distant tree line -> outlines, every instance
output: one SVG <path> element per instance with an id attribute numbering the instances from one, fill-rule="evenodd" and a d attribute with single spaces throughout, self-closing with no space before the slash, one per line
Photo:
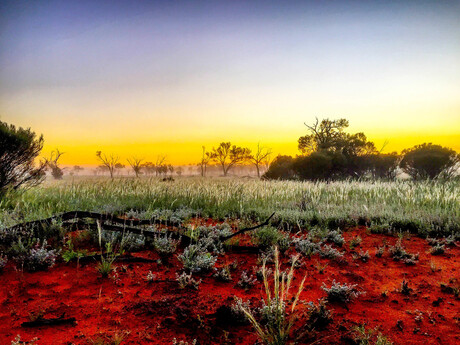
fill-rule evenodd
<path id="1" fill-rule="evenodd" d="M 298 147 L 301 154 L 295 157 L 278 155 L 271 163 L 272 150 L 259 145 L 253 153 L 249 148 L 233 145 L 229 142 L 223 142 L 208 152 L 203 146 L 201 160 L 198 164 L 201 175 L 206 176 L 210 164 L 220 167 L 223 175 L 228 176 L 229 172 L 239 166 L 252 164 L 260 178 L 262 168 L 269 169 L 261 176 L 266 179 L 334 180 L 335 179 L 355 178 L 395 179 L 399 168 L 415 180 L 426 179 L 449 178 L 458 173 L 460 162 L 460 155 L 452 149 L 430 143 L 426 143 L 404 150 L 399 154 L 395 152 L 385 154 L 376 149 L 375 145 L 362 133 L 351 134 L 344 131 L 350 125 L 346 119 L 331 120 L 325 119 L 306 126 L 309 132 L 298 139 Z M 51 152 L 50 157 L 43 159 L 37 164 L 36 160 L 42 150 L 44 141 L 43 136 L 38 136 L 30 129 L 18 128 L 0 121 L 0 198 L 9 190 L 33 186 L 41 182 L 45 176 L 47 169 L 55 179 L 62 178 L 64 169 L 59 165 L 59 159 L 64 153 L 57 149 Z M 129 158 L 128 163 L 137 178 L 140 174 L 162 176 L 174 173 L 174 167 L 166 162 L 166 156 L 159 155 L 155 163 L 136 157 Z M 113 179 L 115 173 L 125 167 L 116 154 L 107 155 L 101 151 L 97 151 L 96 156 L 100 162 L 99 170 L 108 172 Z M 72 173 L 83 170 L 78 166 L 74 166 Z M 182 175 L 182 169 L 177 168 L 176 175 Z"/>
<path id="2" fill-rule="evenodd" d="M 394 179 L 399 168 L 414 179 L 451 178 L 459 168 L 460 156 L 454 150 L 430 143 L 426 143 L 403 150 L 400 155 L 395 152 L 384 154 L 377 150 L 373 142 L 368 141 L 364 133 L 346 134 L 345 129 L 350 125 L 346 119 L 331 120 L 325 119 L 319 122 L 318 118 L 313 125 L 306 125 L 309 134 L 298 138 L 298 147 L 301 154 L 295 157 L 281 155 L 276 157 L 263 177 L 267 179 L 333 180 L 338 179 L 370 177 L 376 179 Z"/>

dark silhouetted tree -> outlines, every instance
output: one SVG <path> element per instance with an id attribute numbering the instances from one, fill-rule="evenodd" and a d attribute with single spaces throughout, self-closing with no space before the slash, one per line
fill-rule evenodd
<path id="1" fill-rule="evenodd" d="M 352 177 L 357 178 L 364 176 L 372 170 L 370 156 L 377 153 L 374 143 L 368 141 L 364 133 L 349 134 L 343 130 L 349 126 L 348 120 L 344 119 L 333 120 L 325 119 L 320 122 L 317 118 L 316 121 L 312 126 L 306 125 L 310 133 L 307 135 L 299 138 L 298 143 L 299 150 L 304 154 L 304 158 L 300 157 L 296 158 L 295 170 L 300 178 L 307 179 L 326 179 Z M 329 168 L 329 171 L 325 172 L 320 169 Z M 313 164 L 319 164 L 318 168 L 311 166 Z M 306 158 L 311 155 L 312 157 Z"/>
<path id="2" fill-rule="evenodd" d="M 156 176 L 160 175 L 164 175 L 167 173 L 168 169 L 168 167 L 166 163 L 167 158 L 166 155 L 158 155 L 156 160 L 155 167 L 155 172 Z"/>
<path id="3" fill-rule="evenodd" d="M 202 177 L 205 177 L 207 172 L 207 167 L 211 159 L 211 154 L 208 152 L 206 152 L 205 146 L 202 146 L 202 157 L 200 162 L 198 165 L 200 168 L 200 172 Z"/>
<path id="4" fill-rule="evenodd" d="M 259 144 L 258 142 L 257 149 L 253 154 L 249 156 L 249 159 L 252 163 L 256 167 L 257 175 L 260 179 L 260 167 L 263 166 L 264 162 L 269 158 L 272 152 L 271 149 L 260 146 L 260 142 Z"/>
<path id="5" fill-rule="evenodd" d="M 460 155 L 451 149 L 430 143 L 426 143 L 404 150 L 402 153 L 403 157 L 400 164 L 401 169 L 408 174 L 414 179 L 433 179 L 439 177 L 449 178 L 456 172 L 459 166 L 460 159 Z"/>
<path id="6" fill-rule="evenodd" d="M 250 149 L 236 146 L 231 144 L 230 142 L 222 142 L 217 148 L 213 148 L 210 154 L 211 159 L 218 163 L 221 166 L 224 176 L 227 176 L 229 170 L 236 165 L 243 163 L 249 159 L 251 153 Z"/>
<path id="7" fill-rule="evenodd" d="M 51 170 L 51 174 L 54 179 L 62 179 L 63 175 L 63 170 L 64 169 L 59 166 L 59 161 L 60 157 L 64 154 L 64 152 L 60 152 L 59 149 L 55 149 L 57 150 L 51 152 L 50 154 L 50 158 L 49 159 L 45 159 L 45 163 L 44 164 Z"/>
<path id="8" fill-rule="evenodd" d="M 136 177 L 139 177 L 140 174 L 142 174 L 141 167 L 142 169 L 142 163 L 143 159 L 141 158 L 131 157 L 133 158 L 128 158 L 127 160 L 134 172 Z"/>
<path id="9" fill-rule="evenodd" d="M 378 179 L 387 179 L 391 180 L 396 178 L 397 170 L 398 165 L 400 160 L 400 156 L 395 152 L 386 154 L 378 153 L 370 156 L 371 164 L 371 171 L 373 178 Z"/>
<path id="10" fill-rule="evenodd" d="M 305 124 L 305 125 L 309 130 L 311 134 L 298 138 L 298 149 L 304 154 L 322 150 L 335 150 L 340 147 L 345 133 L 342 131 L 349 126 L 348 120 L 344 119 L 333 120 L 325 119 L 320 122 L 316 117 L 316 122 L 312 126 Z"/>
<path id="11" fill-rule="evenodd" d="M 296 174 L 300 179 L 315 180 L 326 180 L 332 178 L 336 174 L 338 169 L 336 168 L 337 164 L 334 160 L 334 153 L 326 151 L 321 151 L 317 152 L 313 152 L 308 155 L 304 156 L 300 156 L 295 159 L 293 163 L 292 167 Z"/>
<path id="12" fill-rule="evenodd" d="M 116 155 L 112 154 L 108 156 L 101 152 L 103 151 L 97 151 L 96 154 L 97 157 L 102 164 L 103 165 L 101 166 L 106 168 L 110 175 L 111 179 L 113 179 L 114 175 L 115 169 L 117 169 L 117 164 L 119 164 L 119 157 Z"/>
<path id="13" fill-rule="evenodd" d="M 40 153 L 43 147 L 44 140 L 42 135 L 37 138 L 35 133 L 30 129 L 17 128 L 13 125 L 9 125 L 0 121 L 0 198 L 10 189 L 15 190 L 22 186 L 27 187 L 34 186 L 42 182 L 45 176 L 45 172 L 46 166 L 42 163 L 36 167 L 34 162 Z"/>
<path id="14" fill-rule="evenodd" d="M 290 156 L 284 156 L 278 155 L 273 161 L 270 165 L 268 169 L 262 177 L 264 179 L 280 179 L 284 180 L 288 179 L 292 179 L 296 176 L 293 168 L 294 159 Z"/>

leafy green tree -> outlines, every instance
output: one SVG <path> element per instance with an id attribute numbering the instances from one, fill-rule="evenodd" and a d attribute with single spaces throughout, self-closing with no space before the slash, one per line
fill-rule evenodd
<path id="1" fill-rule="evenodd" d="M 309 134 L 299 138 L 298 143 L 299 150 L 305 155 L 295 159 L 294 168 L 298 176 L 303 179 L 326 179 L 351 177 L 356 178 L 361 177 L 368 173 L 371 169 L 371 160 L 369 156 L 377 152 L 374 143 L 368 141 L 364 133 L 359 133 L 351 134 L 344 131 L 350 124 L 346 119 L 341 119 L 335 120 L 325 119 L 320 122 L 317 118 L 315 124 L 311 125 L 305 124 L 309 130 Z M 328 171 L 323 171 L 323 169 L 328 169 Z"/>
<path id="2" fill-rule="evenodd" d="M 39 184 L 44 179 L 46 166 L 43 164 L 36 166 L 34 162 L 43 148 L 44 140 L 42 134 L 37 138 L 36 134 L 29 129 L 17 128 L 13 125 L 9 125 L 0 121 L 0 197 L 5 194 L 7 190 L 11 189 L 15 190 L 21 187 L 30 187 Z"/>
<path id="3" fill-rule="evenodd" d="M 400 164 L 401 169 L 408 174 L 414 179 L 434 179 L 438 177 L 443 177 L 448 178 L 454 175 L 459 167 L 460 155 L 451 149 L 430 143 L 426 143 L 404 150 L 402 153 L 403 157 Z"/>
<path id="4" fill-rule="evenodd" d="M 236 165 L 243 163 L 250 158 L 251 154 L 251 150 L 247 148 L 239 147 L 233 145 L 229 142 L 222 142 L 217 148 L 213 148 L 209 156 L 214 161 L 218 163 L 222 168 L 224 176 L 227 176 L 229 170 Z"/>

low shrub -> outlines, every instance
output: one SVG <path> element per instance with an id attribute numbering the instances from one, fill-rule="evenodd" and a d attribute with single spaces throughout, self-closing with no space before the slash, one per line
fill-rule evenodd
<path id="1" fill-rule="evenodd" d="M 182 254 L 177 257 L 183 264 L 184 269 L 188 271 L 193 273 L 212 270 L 218 258 L 210 253 L 205 251 L 200 245 L 196 244 L 192 244 L 185 248 Z"/>
<path id="2" fill-rule="evenodd" d="M 328 232 L 325 239 L 327 240 L 325 241 L 331 242 L 339 246 L 340 248 L 345 242 L 342 233 L 340 229 L 336 229 L 338 230 L 332 230 Z"/>
<path id="3" fill-rule="evenodd" d="M 330 302 L 336 302 L 347 303 L 351 301 L 364 293 L 356 289 L 357 284 L 345 284 L 347 283 L 341 284 L 334 280 L 330 288 L 328 288 L 324 282 L 321 288 L 327 293 L 327 300 Z"/>
<path id="4" fill-rule="evenodd" d="M 362 241 L 362 239 L 359 235 L 350 240 L 350 244 L 349 245 L 350 249 L 353 249 L 360 245 Z"/>
<path id="5" fill-rule="evenodd" d="M 375 256 L 380 258 L 381 257 L 382 257 L 385 251 L 386 246 L 384 245 L 382 246 L 377 247 L 376 253 Z"/>
<path id="6" fill-rule="evenodd" d="M 443 244 L 438 243 L 430 249 L 430 253 L 433 255 L 441 255 L 445 253 L 446 249 L 445 245 Z"/>
<path id="7" fill-rule="evenodd" d="M 180 276 L 177 272 L 176 275 L 176 279 L 178 282 L 180 288 L 183 289 L 187 287 L 191 287 L 196 290 L 198 290 L 199 286 L 200 285 L 202 281 L 201 279 L 197 281 L 193 278 L 192 277 L 192 273 L 188 274 L 187 275 L 184 271 Z"/>
<path id="8" fill-rule="evenodd" d="M 224 248 L 221 239 L 232 234 L 231 227 L 228 223 L 225 223 L 212 226 L 200 226 L 195 228 L 189 227 L 185 234 L 191 238 L 198 245 L 204 250 L 210 252 L 220 254 L 224 253 Z"/>
<path id="9" fill-rule="evenodd" d="M 327 307 L 327 302 L 324 300 L 319 300 L 317 304 L 310 302 L 308 304 L 308 329 L 321 329 L 328 325 L 332 320 L 332 313 Z"/>
<path id="10" fill-rule="evenodd" d="M 394 261 L 401 261 L 408 265 L 414 265 L 418 259 L 418 254 L 411 254 L 407 252 L 406 251 L 402 244 L 401 238 L 396 242 L 395 246 L 390 246 L 389 251 L 390 254 Z"/>
<path id="11" fill-rule="evenodd" d="M 225 282 L 228 282 L 232 280 L 230 268 L 229 266 L 225 266 L 220 269 L 221 270 L 215 269 L 215 272 L 213 276 L 218 280 Z"/>
<path id="12" fill-rule="evenodd" d="M 320 249 L 319 253 L 321 257 L 323 257 L 339 261 L 343 259 L 344 255 L 336 249 L 331 246 L 327 245 L 325 245 Z"/>
<path id="13" fill-rule="evenodd" d="M 310 256 L 320 251 L 321 247 L 321 243 L 316 243 L 312 241 L 308 238 L 304 238 L 302 239 L 298 239 L 294 240 L 296 250 L 306 256 Z"/>
<path id="14" fill-rule="evenodd" d="M 20 239 L 13 248 L 14 253 L 15 251 L 14 259 L 19 267 L 24 267 L 27 271 L 32 272 L 48 269 L 54 265 L 59 251 L 52 249 L 47 249 L 47 243 L 45 239 L 41 246 L 39 240 L 33 245 L 29 248 L 30 244 L 24 245 Z"/>
<path id="15" fill-rule="evenodd" d="M 253 236 L 253 240 L 258 247 L 264 248 L 268 248 L 276 245 L 281 249 L 279 250 L 283 252 L 289 248 L 291 242 L 289 236 L 285 234 L 276 228 L 271 226 L 266 226 L 254 232 Z"/>
<path id="16" fill-rule="evenodd" d="M 366 330 L 365 325 L 356 326 L 353 331 L 353 339 L 356 345 L 392 345 L 393 343 L 386 337 L 379 332 L 378 333 L 378 328 Z"/>
<path id="17" fill-rule="evenodd" d="M 365 251 L 360 250 L 357 255 L 357 258 L 363 262 L 365 263 L 369 261 L 370 257 L 369 251 L 363 252 Z"/>
<path id="18" fill-rule="evenodd" d="M 403 280 L 401 284 L 400 292 L 404 295 L 410 295 L 413 290 L 413 289 L 409 287 L 409 285 L 407 281 Z"/>
<path id="19" fill-rule="evenodd" d="M 250 301 L 248 300 L 244 303 L 242 299 L 235 297 L 235 301 L 234 302 L 231 306 L 230 308 L 232 317 L 236 324 L 244 324 L 248 322 L 248 319 L 246 315 L 243 310 L 243 309 L 248 310 L 250 309 Z"/>
<path id="20" fill-rule="evenodd" d="M 250 289 L 250 288 L 256 284 L 257 280 L 253 275 L 247 275 L 249 274 L 245 271 L 243 271 L 241 275 L 240 279 L 238 282 L 238 286 L 239 286 L 246 290 Z"/>
<path id="21" fill-rule="evenodd" d="M 159 255 L 163 257 L 171 255 L 176 252 L 177 248 L 181 241 L 181 238 L 177 239 L 177 240 L 172 238 L 172 233 L 169 234 L 169 236 L 166 232 L 165 234 L 158 234 L 154 236 L 152 244 L 154 248 L 159 254 Z"/>

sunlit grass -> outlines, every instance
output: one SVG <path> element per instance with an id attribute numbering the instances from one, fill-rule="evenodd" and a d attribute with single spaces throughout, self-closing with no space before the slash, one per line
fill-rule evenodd
<path id="1" fill-rule="evenodd" d="M 437 228 L 458 230 L 460 221 L 460 180 L 454 180 L 446 182 L 436 181 L 413 182 L 409 181 L 379 182 L 342 181 L 338 182 L 263 181 L 254 179 L 238 179 L 182 177 L 172 182 L 162 182 L 159 178 L 120 178 L 112 180 L 105 178 L 85 178 L 67 179 L 63 181 L 49 181 L 38 187 L 3 201 L 0 205 L 0 220 L 7 226 L 22 219 L 29 220 L 43 218 L 63 211 L 78 210 L 121 212 L 132 210 L 149 212 L 159 208 L 172 209 L 186 207 L 199 211 L 202 215 L 222 218 L 227 217 L 238 217 L 265 218 L 275 211 L 275 220 L 282 221 L 291 224 L 301 224 L 314 221 L 331 221 L 368 219 L 368 221 L 400 223 L 412 222 L 421 228 L 437 230 Z"/>

